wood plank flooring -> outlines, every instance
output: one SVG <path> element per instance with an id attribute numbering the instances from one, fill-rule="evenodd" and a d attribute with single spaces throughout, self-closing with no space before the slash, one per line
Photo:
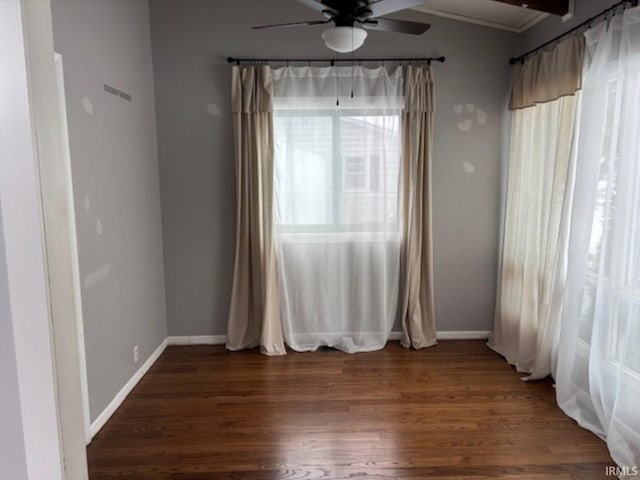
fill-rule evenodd
<path id="1" fill-rule="evenodd" d="M 412 351 L 391 342 L 383 351 L 350 355 L 333 350 L 266 358 L 255 351 L 229 353 L 219 346 L 169 347 L 89 446 L 90 479 L 183 480 L 225 479 L 246 480 L 363 478 L 368 479 L 604 479 L 606 466 L 614 465 L 603 442 L 564 415 L 556 405 L 551 381 L 527 382 L 481 341 L 449 341 L 427 350 Z"/>

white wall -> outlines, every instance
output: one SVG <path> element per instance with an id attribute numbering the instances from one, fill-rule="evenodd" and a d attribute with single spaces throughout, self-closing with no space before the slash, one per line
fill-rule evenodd
<path id="1" fill-rule="evenodd" d="M 0 480 L 22 480 L 27 478 L 27 472 L 26 459 L 20 402 L 20 397 L 12 323 L 10 304 L 2 218 L 2 207 L 0 203 L 0 385 L 2 385 L 2 395 L 0 395 L 0 425 L 2 425 L 2 432 L 0 436 L 0 463 L 2 467 L 0 474 Z"/>
<path id="2" fill-rule="evenodd" d="M 162 239 L 155 117 L 154 82 L 152 68 L 148 4 L 146 0 L 52 0 L 55 48 L 63 57 L 69 135 L 76 217 L 91 421 L 95 420 L 145 361 L 165 339 L 167 333 L 165 308 Z M 132 95 L 131 102 L 104 91 L 104 83 Z M 139 361 L 134 363 L 134 345 L 139 346 Z"/>
<path id="3" fill-rule="evenodd" d="M 39 147 L 46 144 L 48 130 L 36 131 L 35 112 L 39 111 L 39 101 L 35 99 L 32 90 L 38 82 L 34 77 L 47 69 L 40 70 L 36 60 L 49 49 L 51 71 L 53 71 L 53 53 L 51 41 L 29 30 L 50 13 L 48 3 L 44 0 L 31 8 L 18 0 L 3 0 L 0 5 L 0 199 L 5 259 L 0 274 L 6 278 L 5 288 L 0 287 L 4 323 L 11 321 L 12 338 L 5 338 L 8 363 L 1 366 L 8 379 L 7 390 L 2 389 L 2 396 L 7 393 L 8 413 L 15 409 L 15 394 L 19 394 L 20 414 L 0 428 L 1 443 L 14 442 L 10 452 L 16 455 L 0 465 L 0 476 L 15 472 L 16 479 L 25 478 L 48 480 L 63 479 L 62 448 L 59 427 L 53 345 L 44 250 L 38 169 Z M 3 324 L 3 334 L 11 330 Z"/>

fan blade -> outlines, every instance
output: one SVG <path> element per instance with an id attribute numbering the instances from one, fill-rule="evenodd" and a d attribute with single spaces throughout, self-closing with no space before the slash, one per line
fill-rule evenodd
<path id="1" fill-rule="evenodd" d="M 382 18 L 378 18 L 374 20 L 369 20 L 363 23 L 362 26 L 367 29 L 393 32 L 419 35 L 427 31 L 431 26 L 430 24 L 407 21 Z"/>
<path id="2" fill-rule="evenodd" d="M 424 0 L 381 0 L 374 2 L 370 2 L 367 8 L 373 12 L 370 18 L 375 18 L 406 9 L 421 5 L 425 3 Z"/>
<path id="3" fill-rule="evenodd" d="M 257 26 L 252 27 L 253 30 L 265 29 L 282 28 L 304 26 L 310 26 L 324 24 L 328 23 L 331 20 L 319 20 L 317 21 L 309 21 L 297 22 L 278 24 L 269 25 Z"/>
<path id="4" fill-rule="evenodd" d="M 334 7 L 331 6 L 324 3 L 328 0 L 297 0 L 298 2 L 303 4 L 317 11 L 322 12 L 329 9 L 332 13 L 337 14 L 338 10 Z"/>

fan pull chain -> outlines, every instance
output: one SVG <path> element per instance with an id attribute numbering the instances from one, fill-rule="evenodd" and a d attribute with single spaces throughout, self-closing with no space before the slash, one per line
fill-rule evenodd
<path id="1" fill-rule="evenodd" d="M 351 61 L 352 76 L 351 95 L 350 95 L 353 100 L 354 96 L 355 75 L 354 56 L 354 30 L 352 27 L 351 34 L 352 34 L 351 57 L 352 63 Z"/>
<path id="2" fill-rule="evenodd" d="M 338 72 L 336 71 L 334 71 L 334 73 L 336 77 L 336 94 L 337 92 L 336 106 L 338 106 L 340 105 L 339 96 L 340 95 L 339 88 L 340 87 L 339 82 L 340 84 L 339 79 Z"/>

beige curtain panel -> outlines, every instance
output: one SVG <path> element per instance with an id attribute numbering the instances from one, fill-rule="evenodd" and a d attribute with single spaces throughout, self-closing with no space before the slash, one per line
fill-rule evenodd
<path id="1" fill-rule="evenodd" d="M 575 153 L 575 133 L 580 100 L 581 73 L 584 56 L 584 38 L 580 37 L 564 42 L 553 50 L 527 60 L 516 75 L 513 101 L 526 83 L 526 101 L 532 104 L 513 113 L 503 243 L 497 297 L 494 329 L 489 340 L 489 346 L 502 355 L 520 371 L 530 373 L 530 379 L 542 378 L 551 373 L 554 362 L 554 344 L 557 339 L 566 279 L 568 238 L 574 185 Z"/>
<path id="2" fill-rule="evenodd" d="M 532 373 L 535 378 L 542 378 L 551 373 L 553 344 L 557 335 L 566 274 L 566 261 L 568 238 L 568 226 L 573 188 L 574 153 L 573 146 L 578 96 L 573 96 L 514 112 L 503 244 L 494 330 L 488 345 L 502 355 L 521 372 Z"/>
<path id="3" fill-rule="evenodd" d="M 236 243 L 232 292 L 227 331 L 227 350 L 237 350 L 260 346 L 262 353 L 269 355 L 281 355 L 286 353 L 283 337 L 280 313 L 275 252 L 273 238 L 273 164 L 274 158 L 272 106 L 273 98 L 272 70 L 267 66 L 249 67 L 234 66 L 232 70 L 232 101 L 236 175 Z"/>
<path id="4" fill-rule="evenodd" d="M 431 186 L 432 178 L 432 155 L 435 103 L 433 74 L 430 66 L 408 66 L 405 83 L 405 109 L 403 115 L 403 204 L 404 228 L 401 264 L 402 268 L 401 278 L 403 285 L 402 310 L 402 335 L 401 342 L 404 347 L 425 348 L 436 344 L 436 334 L 433 283 L 432 212 Z"/>
<path id="5" fill-rule="evenodd" d="M 585 45 L 584 36 L 580 35 L 564 41 L 551 51 L 545 51 L 528 59 L 521 65 L 515 66 L 513 89 L 509 109 L 514 110 L 526 108 L 542 103 L 553 101 L 565 96 L 573 95 L 582 87 L 582 76 Z"/>

